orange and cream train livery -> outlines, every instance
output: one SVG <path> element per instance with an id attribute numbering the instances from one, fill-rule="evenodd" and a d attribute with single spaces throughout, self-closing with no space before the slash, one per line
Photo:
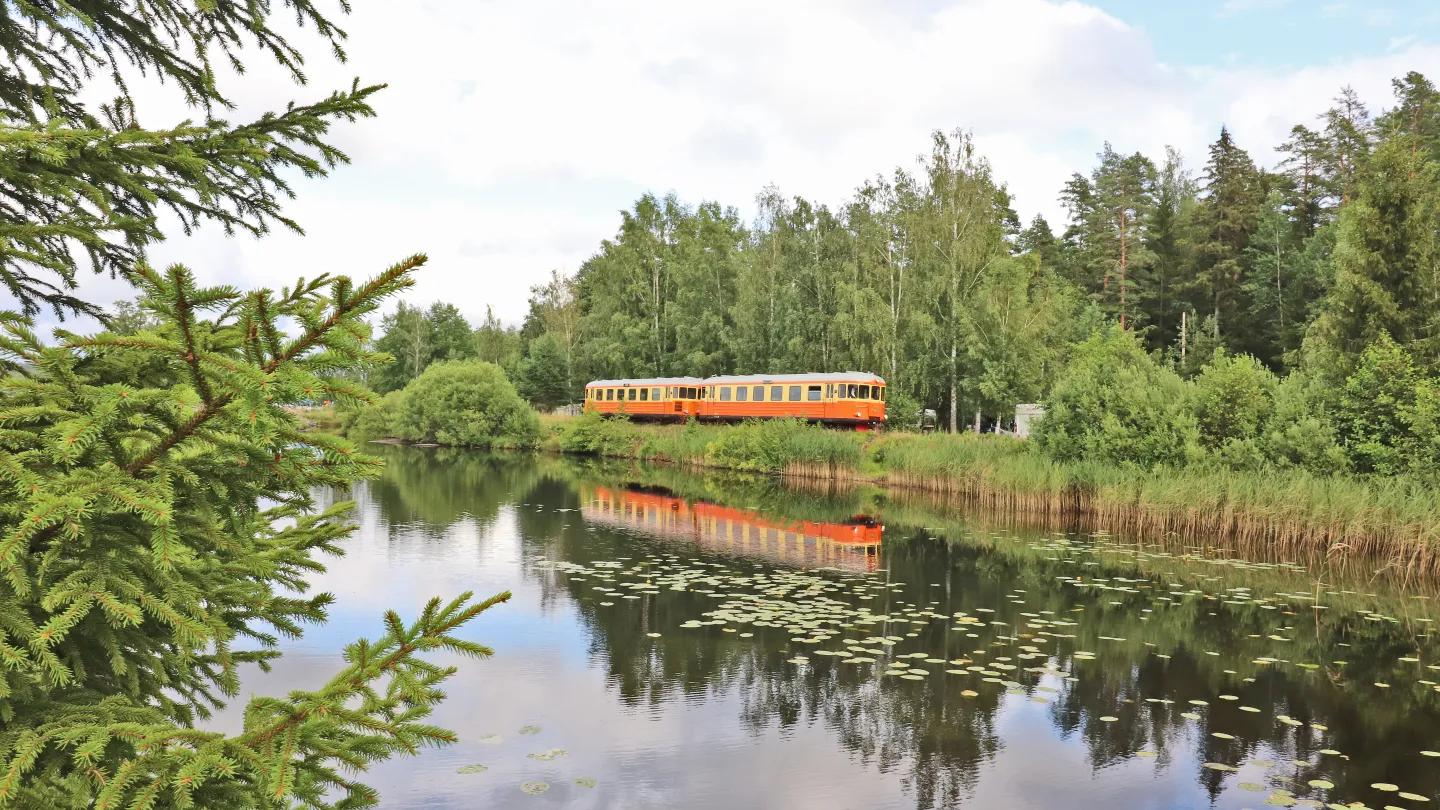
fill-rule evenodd
<path id="1" fill-rule="evenodd" d="M 715 376 L 703 380 L 696 378 L 669 378 L 593 381 L 586 386 L 584 409 L 638 420 L 681 421 L 694 417 L 702 421 L 739 421 L 747 419 L 798 418 L 813 422 L 872 430 L 885 424 L 885 381 L 876 375 L 858 372 L 772 375 Z"/>
<path id="2" fill-rule="evenodd" d="M 763 516 L 756 512 L 697 501 L 688 501 L 665 494 L 618 489 L 582 486 L 581 515 L 588 521 L 628 528 L 657 538 L 691 542 L 708 551 L 757 557 L 806 568 L 828 567 L 857 572 L 874 572 L 879 566 L 884 526 L 872 517 L 860 515 L 844 522 L 791 521 Z"/>

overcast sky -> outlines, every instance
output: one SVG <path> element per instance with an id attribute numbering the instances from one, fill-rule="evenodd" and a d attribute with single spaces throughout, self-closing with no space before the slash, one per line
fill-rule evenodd
<path id="1" fill-rule="evenodd" d="M 1089 169 L 1104 142 L 1158 158 L 1173 143 L 1196 169 L 1223 122 L 1262 165 L 1274 164 L 1274 149 L 1294 123 L 1313 121 L 1343 84 L 1354 85 L 1375 112 L 1390 104 L 1389 79 L 1414 68 L 1440 80 L 1440 5 L 1430 0 L 1379 0 L 1325 3 L 1308 0 L 875 0 L 729 0 L 717 3 L 637 1 L 600 4 L 573 0 L 359 0 L 348 20 L 350 62 L 337 65 L 314 47 L 305 88 L 250 59 L 252 71 L 223 85 L 241 105 L 234 118 L 321 96 L 354 78 L 391 85 L 376 100 L 379 118 L 340 127 L 335 138 L 354 160 L 327 180 L 299 180 L 288 210 L 308 234 L 228 238 L 212 227 L 189 239 L 177 235 L 151 253 L 155 263 L 184 262 L 207 280 L 274 287 L 320 271 L 366 276 L 415 251 L 430 254 L 410 301 L 450 300 L 477 323 L 489 304 L 508 323 L 524 318 L 528 288 L 557 267 L 571 273 L 618 227 L 619 213 L 646 190 L 737 206 L 748 221 L 757 191 L 771 182 L 784 192 L 837 206 L 866 178 L 914 163 L 932 129 L 970 128 L 1026 220 L 1040 212 L 1060 226 L 1057 192 L 1071 172 Z M 162 91 L 140 100 L 142 125 L 169 126 L 186 114 Z M 129 296 L 120 283 L 86 277 L 82 295 L 100 302 Z"/>

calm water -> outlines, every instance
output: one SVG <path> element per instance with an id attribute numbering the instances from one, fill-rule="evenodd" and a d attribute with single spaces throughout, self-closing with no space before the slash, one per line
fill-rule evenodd
<path id="1" fill-rule="evenodd" d="M 1366 581 L 1336 580 L 1277 564 L 1244 564 L 1174 547 L 1123 545 L 1102 536 L 987 528 L 984 522 L 863 492 L 822 496 L 793 493 L 773 481 L 694 477 L 671 470 L 586 465 L 569 460 L 388 448 L 385 476 L 356 490 L 358 533 L 315 585 L 339 597 L 330 622 L 291 644 L 272 674 L 250 676 L 246 688 L 271 694 L 317 686 L 340 665 L 338 650 L 359 635 L 377 636 L 381 611 L 394 607 L 410 618 L 429 596 L 513 591 L 516 598 L 481 617 L 466 634 L 496 650 L 492 660 L 464 663 L 435 721 L 462 734 L 461 744 L 378 766 L 369 776 L 390 808 L 1038 808 L 1256 808 L 1275 806 L 1433 807 L 1440 799 L 1440 646 L 1431 635 L 1440 602 Z M 542 794 L 521 792 L 527 780 L 549 784 Z"/>

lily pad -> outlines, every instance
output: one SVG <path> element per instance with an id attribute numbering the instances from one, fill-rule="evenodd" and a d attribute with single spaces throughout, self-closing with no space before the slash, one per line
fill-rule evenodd
<path id="1" fill-rule="evenodd" d="M 549 789 L 548 783 L 536 780 L 532 780 L 522 783 L 520 787 L 522 792 L 533 795 L 545 792 Z"/>
<path id="2" fill-rule="evenodd" d="M 590 777 L 579 777 L 572 780 L 576 786 L 584 788 L 594 788 L 597 784 L 597 780 Z"/>
<path id="3" fill-rule="evenodd" d="M 1395 792 L 1399 790 L 1398 786 L 1388 783 L 1375 783 L 1370 786 L 1377 790 L 1388 792 Z"/>
<path id="4" fill-rule="evenodd" d="M 485 744 L 497 744 L 501 742 L 503 738 L 499 735 L 495 734 L 490 734 L 483 737 L 479 738 L 478 742 Z"/>
<path id="5" fill-rule="evenodd" d="M 518 730 L 520 734 L 529 735 L 537 734 L 543 729 L 539 726 L 533 725 L 527 725 Z"/>
<path id="6" fill-rule="evenodd" d="M 1321 780 L 1317 779 L 1315 780 L 1311 780 L 1307 783 L 1312 787 L 1328 790 L 1336 787 L 1333 783 L 1326 780 Z"/>
<path id="7" fill-rule="evenodd" d="M 471 774 L 480 773 L 488 770 L 488 766 L 475 764 L 459 767 L 456 772 L 460 774 Z"/>
<path id="8" fill-rule="evenodd" d="M 1102 722 L 1110 723 L 1112 722 L 1116 722 L 1119 718 L 1112 716 L 1103 716 L 1098 719 Z"/>

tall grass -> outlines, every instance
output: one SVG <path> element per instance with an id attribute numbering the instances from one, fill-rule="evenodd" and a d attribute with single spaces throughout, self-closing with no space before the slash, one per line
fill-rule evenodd
<path id="1" fill-rule="evenodd" d="M 790 421 L 756 422 L 733 426 L 647 426 L 586 416 L 564 421 L 553 448 L 561 451 L 762 473 L 781 473 L 814 480 L 873 483 L 928 492 L 960 504 L 1005 512 L 1054 525 L 1084 525 L 1142 537 L 1184 539 L 1294 558 L 1353 556 L 1379 560 L 1404 576 L 1440 574 L 1440 491 L 1408 479 L 1322 477 L 1300 470 L 1237 471 L 1207 467 L 1149 470 L 1091 462 L 1059 463 L 1041 456 L 1029 442 L 995 437 L 897 434 L 878 436 L 827 429 Z"/>

